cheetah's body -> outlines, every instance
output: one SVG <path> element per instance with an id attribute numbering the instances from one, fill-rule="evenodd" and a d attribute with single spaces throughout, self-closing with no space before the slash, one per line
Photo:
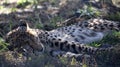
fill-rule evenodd
<path id="1" fill-rule="evenodd" d="M 50 31 L 49 34 L 52 35 L 48 37 L 48 39 L 52 38 L 61 39 L 63 41 L 76 42 L 86 44 L 96 41 L 101 40 L 103 38 L 104 34 L 100 32 L 96 32 L 86 28 L 77 27 L 76 25 L 71 25 L 73 26 L 64 27 L 54 30 Z"/>
<path id="2" fill-rule="evenodd" d="M 90 53 L 95 51 L 104 50 L 104 48 L 97 48 L 84 45 L 90 43 L 91 43 L 95 41 L 101 40 L 106 34 L 106 32 L 113 30 L 115 30 L 120 31 L 120 24 L 119 22 L 115 22 L 101 19 L 90 19 L 90 20 L 82 22 L 80 22 L 74 25 L 64 27 L 60 28 L 50 31 L 45 31 L 37 29 L 32 29 L 27 26 L 29 25 L 24 26 L 25 24 L 26 23 L 21 23 L 21 24 L 17 29 L 10 31 L 7 35 L 6 39 L 10 44 L 10 46 L 16 46 L 21 45 L 21 44 L 26 45 L 26 43 L 31 46 L 32 46 L 32 48 L 36 50 L 36 49 L 38 50 L 43 48 L 43 44 L 46 48 L 46 46 L 51 46 L 45 49 L 49 49 L 49 48 L 53 49 L 67 51 L 78 53 L 80 53 L 82 51 L 86 52 L 90 52 Z M 21 28 L 26 27 L 25 30 L 24 30 Z M 24 37 L 22 37 L 23 36 L 24 34 Z M 24 38 L 27 37 L 29 38 Z M 11 47 L 13 48 L 15 47 Z M 16 39 L 13 39 L 14 38 Z M 17 41 L 18 40 L 20 41 Z"/>

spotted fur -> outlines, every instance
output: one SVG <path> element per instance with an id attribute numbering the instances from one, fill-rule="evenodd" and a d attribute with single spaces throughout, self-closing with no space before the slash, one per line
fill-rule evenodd
<path id="1" fill-rule="evenodd" d="M 87 28 L 91 29 L 95 31 L 103 31 L 101 32 L 113 30 L 120 31 L 120 22 L 111 21 L 102 19 L 92 19 L 85 21 L 81 22 L 80 21 L 77 25 L 84 28 L 84 27 Z"/>
<path id="2" fill-rule="evenodd" d="M 18 27 L 15 29 L 9 32 L 6 37 L 6 42 L 10 43 L 10 48 L 8 49 L 12 49 L 22 47 L 24 45 L 29 45 L 35 50 L 42 50 L 44 45 L 47 51 L 47 49 L 50 50 L 60 50 L 64 51 L 68 52 L 67 51 L 75 53 L 83 53 L 81 52 L 91 53 L 89 54 L 94 53 L 100 51 L 109 50 L 109 48 L 97 48 L 85 45 L 91 43 L 95 41 L 101 40 L 105 35 L 105 32 L 108 31 L 115 30 L 120 31 L 120 24 L 119 22 L 115 22 L 101 19 L 90 19 L 90 20 L 82 22 L 80 22 L 77 24 L 69 26 L 63 27 L 50 31 L 45 31 L 37 29 L 33 29 L 29 28 L 28 24 L 24 23 L 20 23 Z"/>

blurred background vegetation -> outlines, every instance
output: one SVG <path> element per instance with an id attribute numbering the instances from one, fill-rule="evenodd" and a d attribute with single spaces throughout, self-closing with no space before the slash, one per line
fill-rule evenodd
<path id="1" fill-rule="evenodd" d="M 95 18 L 101 18 L 110 20 L 115 21 L 119 21 L 120 23 L 120 0 L 0 0 L 0 67 L 81 67 L 119 67 L 120 65 L 120 53 L 119 49 L 120 43 L 120 32 L 114 32 L 111 37 L 111 35 L 106 36 L 102 41 L 90 44 L 90 46 L 98 47 L 100 44 L 104 43 L 111 44 L 114 46 L 116 46 L 116 51 L 114 52 L 109 56 L 104 53 L 100 55 L 99 56 L 98 58 L 94 60 L 94 58 L 88 58 L 84 57 L 81 61 L 77 61 L 77 60 L 73 58 L 71 59 L 61 57 L 59 58 L 55 58 L 45 54 L 43 55 L 37 56 L 31 55 L 28 57 L 26 57 L 21 54 L 16 53 L 16 52 L 9 52 L 6 46 L 8 45 L 4 40 L 5 35 L 11 30 L 14 29 L 15 25 L 22 19 L 29 23 L 30 27 L 35 28 L 47 30 L 51 30 L 65 25 L 61 23 L 63 22 L 63 21 L 75 15 L 77 11 L 78 12 L 81 13 L 79 17 L 80 18 L 79 21 L 88 20 L 86 19 Z M 70 25 L 76 23 L 75 21 L 66 22 L 66 25 Z M 94 62 L 93 65 L 90 65 L 89 62 Z M 107 58 L 110 57 L 112 58 Z"/>

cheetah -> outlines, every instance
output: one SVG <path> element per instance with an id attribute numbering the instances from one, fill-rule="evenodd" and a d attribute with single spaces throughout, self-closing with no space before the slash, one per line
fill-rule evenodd
<path id="1" fill-rule="evenodd" d="M 118 31 L 120 31 L 120 23 L 118 22 L 111 21 L 107 20 L 99 19 L 91 19 L 89 20 L 88 20 L 72 25 L 59 28 L 49 31 L 45 31 L 43 30 L 30 28 L 28 24 L 25 22 L 20 22 L 20 25 L 19 23 L 18 27 L 11 31 L 7 34 L 5 40 L 11 45 L 8 47 L 10 50 L 14 50 L 15 48 L 19 48 L 24 46 L 25 45 L 29 45 L 35 51 L 42 51 L 47 50 L 49 51 L 54 50 L 58 50 L 68 52 L 72 52 L 78 54 L 83 52 L 87 53 L 92 54 L 96 52 L 108 50 L 111 48 L 98 48 L 86 45 L 88 44 L 97 41 L 101 40 L 108 32 L 113 30 Z"/>

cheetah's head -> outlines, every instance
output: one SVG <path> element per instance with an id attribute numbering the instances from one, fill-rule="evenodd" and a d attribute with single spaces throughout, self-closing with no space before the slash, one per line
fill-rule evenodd
<path id="1" fill-rule="evenodd" d="M 10 50 L 13 50 L 17 48 L 18 50 L 21 49 L 26 51 L 27 49 L 27 52 L 31 52 L 32 50 L 32 52 L 37 51 L 41 51 L 42 50 L 43 52 L 43 46 L 38 37 L 39 34 L 36 32 L 36 29 L 32 29 L 28 27 L 30 26 L 25 22 L 24 21 L 20 22 L 16 28 L 12 30 L 7 34 L 5 39 L 7 43 L 11 44 L 8 46 L 9 51 Z"/>

